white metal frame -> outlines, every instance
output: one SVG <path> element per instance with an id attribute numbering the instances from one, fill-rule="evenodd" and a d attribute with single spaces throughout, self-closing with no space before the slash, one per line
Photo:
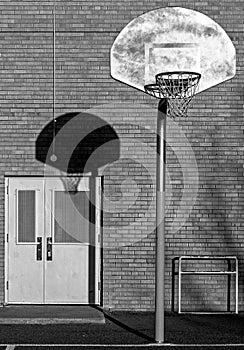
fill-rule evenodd
<path id="1" fill-rule="evenodd" d="M 95 228 L 96 232 L 95 239 L 95 264 L 96 264 L 95 268 L 96 274 L 95 279 L 96 283 L 95 294 L 95 304 L 100 304 L 101 300 L 101 263 L 102 235 L 102 222 L 101 218 L 102 212 L 102 178 L 100 177 L 96 177 L 95 190 L 95 200 L 96 204 L 95 221 Z"/>
<path id="2" fill-rule="evenodd" d="M 4 304 L 7 304 L 8 298 L 9 300 L 9 295 L 7 285 L 8 278 L 9 272 L 9 262 L 8 264 L 9 256 L 9 247 L 8 243 L 9 225 L 9 201 L 8 194 L 9 178 L 5 178 L 5 224 L 5 252 L 4 250 L 5 255 L 4 274 Z"/>
<path id="3" fill-rule="evenodd" d="M 227 275 L 231 276 L 231 275 L 235 276 L 235 313 L 238 314 L 238 260 L 236 256 L 181 256 L 179 257 L 178 278 L 178 313 L 207 313 L 205 312 L 192 312 L 186 311 L 182 312 L 181 307 L 181 298 L 182 276 L 185 275 Z M 227 270 L 222 271 L 218 270 L 219 271 L 211 271 L 207 270 L 203 271 L 182 271 L 182 261 L 185 260 L 231 260 L 235 261 L 235 270 L 233 271 L 225 271 Z"/>

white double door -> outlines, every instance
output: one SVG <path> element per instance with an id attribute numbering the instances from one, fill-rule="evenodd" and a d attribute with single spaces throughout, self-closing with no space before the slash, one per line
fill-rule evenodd
<path id="1" fill-rule="evenodd" d="M 54 304 L 61 303 L 95 304 L 99 303 L 100 293 L 99 289 L 100 281 L 100 178 L 91 178 L 87 177 L 81 179 L 77 192 L 67 192 L 60 178 L 7 178 L 6 229 L 6 252 L 7 256 L 6 275 L 6 303 L 13 303 Z"/>

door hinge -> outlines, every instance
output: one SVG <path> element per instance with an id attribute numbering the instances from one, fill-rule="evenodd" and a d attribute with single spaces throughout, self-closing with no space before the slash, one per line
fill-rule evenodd
<path id="1" fill-rule="evenodd" d="M 6 191 L 7 189 L 7 196 L 9 193 L 9 187 L 8 185 Z"/>
<path id="2" fill-rule="evenodd" d="M 7 281 L 6 284 L 6 288 L 8 291 L 9 287 L 9 281 Z"/>
<path id="3" fill-rule="evenodd" d="M 101 288 L 101 282 L 99 280 L 98 285 L 98 289 L 100 292 Z"/>
<path id="4" fill-rule="evenodd" d="M 98 243 L 101 243 L 101 235 L 99 233 L 98 238 Z"/>
<path id="5" fill-rule="evenodd" d="M 9 235 L 7 233 L 7 244 L 9 241 Z"/>

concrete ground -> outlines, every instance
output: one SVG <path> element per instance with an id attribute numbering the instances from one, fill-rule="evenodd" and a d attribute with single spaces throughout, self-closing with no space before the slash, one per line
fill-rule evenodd
<path id="1" fill-rule="evenodd" d="M 90 306 L 82 305 L 15 305 L 8 305 L 0 308 L 0 324 L 59 324 L 82 323 L 105 323 L 105 318 L 103 313 L 99 310 Z"/>
<path id="2" fill-rule="evenodd" d="M 243 314 L 235 315 L 226 314 L 218 315 L 203 315 L 181 314 L 181 315 L 170 313 L 166 314 L 165 333 L 165 343 L 159 346 L 154 343 L 154 313 L 150 312 L 107 312 L 94 308 L 94 310 L 101 314 L 105 319 L 105 323 L 68 323 L 34 324 L 0 323 L 0 350 L 8 345 L 8 350 L 35 349 L 72 349 L 85 348 L 85 350 L 107 348 L 112 350 L 123 349 L 151 349 L 155 347 L 165 349 L 209 349 L 213 350 L 218 349 L 244 349 L 244 319 Z"/>

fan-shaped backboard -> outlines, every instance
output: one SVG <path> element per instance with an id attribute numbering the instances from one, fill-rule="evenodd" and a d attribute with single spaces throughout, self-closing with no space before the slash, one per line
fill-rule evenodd
<path id="1" fill-rule="evenodd" d="M 167 7 L 148 12 L 132 20 L 120 33 L 117 37 L 111 49 L 111 74 L 113 78 L 135 88 L 144 91 L 144 85 L 155 83 L 155 75 L 162 72 L 179 71 L 191 71 L 201 73 L 201 78 L 199 87 L 197 92 L 200 92 L 225 81 L 232 78 L 235 74 L 235 68 L 236 57 L 235 49 L 230 39 L 224 30 L 214 21 L 207 16 L 199 12 L 192 10 L 179 7 Z"/>

